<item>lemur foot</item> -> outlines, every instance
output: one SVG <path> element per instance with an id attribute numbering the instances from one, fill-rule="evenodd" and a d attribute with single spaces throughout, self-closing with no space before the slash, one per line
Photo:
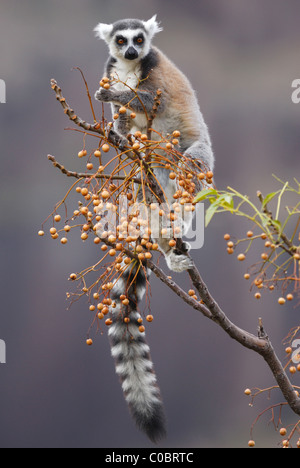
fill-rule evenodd
<path id="1" fill-rule="evenodd" d="M 127 139 L 112 129 L 108 129 L 110 140 L 118 147 L 119 151 L 123 152 L 126 146 L 129 144 Z"/>
<path id="2" fill-rule="evenodd" d="M 187 270 L 192 268 L 194 265 L 193 261 L 187 256 L 183 254 L 177 254 L 173 251 L 169 252 L 171 253 L 166 254 L 166 261 L 168 266 L 170 270 L 180 273 Z"/>

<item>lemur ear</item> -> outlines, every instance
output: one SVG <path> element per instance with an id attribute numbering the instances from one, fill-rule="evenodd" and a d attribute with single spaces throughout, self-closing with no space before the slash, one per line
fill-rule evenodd
<path id="1" fill-rule="evenodd" d="M 152 37 L 159 32 L 163 30 L 163 29 L 157 21 L 157 19 L 156 21 L 157 15 L 154 15 L 151 19 L 145 22 L 143 22 L 145 28 L 151 36 Z"/>
<path id="2" fill-rule="evenodd" d="M 96 37 L 100 38 L 107 42 L 112 31 L 114 25 L 110 24 L 99 23 L 94 29 L 95 33 L 96 33 Z"/>

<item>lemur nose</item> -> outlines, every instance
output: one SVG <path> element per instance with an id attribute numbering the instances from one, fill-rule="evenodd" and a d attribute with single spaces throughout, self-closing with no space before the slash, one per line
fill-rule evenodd
<path id="1" fill-rule="evenodd" d="M 125 59 L 132 60 L 136 59 L 137 57 L 138 59 L 138 54 L 137 50 L 133 47 L 132 46 L 128 48 L 125 54 Z"/>

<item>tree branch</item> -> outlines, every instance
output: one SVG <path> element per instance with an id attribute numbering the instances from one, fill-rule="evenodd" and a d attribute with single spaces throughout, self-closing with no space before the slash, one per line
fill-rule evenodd
<path id="1" fill-rule="evenodd" d="M 112 175 L 106 174 L 94 174 L 80 173 L 72 171 L 67 170 L 64 166 L 57 162 L 54 156 L 50 155 L 48 155 L 48 159 L 52 162 L 54 167 L 58 168 L 63 174 L 69 177 L 77 178 L 78 179 L 85 178 L 92 179 L 92 178 L 96 179 L 113 180 L 125 180 L 129 177 L 123 176 Z M 140 185 L 141 181 L 142 180 L 135 178 L 130 179 L 130 180 Z"/>

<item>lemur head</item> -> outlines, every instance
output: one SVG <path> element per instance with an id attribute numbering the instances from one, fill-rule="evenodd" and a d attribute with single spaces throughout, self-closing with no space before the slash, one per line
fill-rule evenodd
<path id="1" fill-rule="evenodd" d="M 155 34 L 162 30 L 162 29 L 156 19 L 156 15 L 147 21 L 143 21 L 135 19 L 127 19 L 118 21 L 112 24 L 107 24 L 99 23 L 94 30 L 96 32 L 96 36 L 105 41 L 109 47 L 110 53 L 114 58 L 119 59 L 132 61 L 141 59 L 149 53 L 151 46 L 151 42 Z"/>

